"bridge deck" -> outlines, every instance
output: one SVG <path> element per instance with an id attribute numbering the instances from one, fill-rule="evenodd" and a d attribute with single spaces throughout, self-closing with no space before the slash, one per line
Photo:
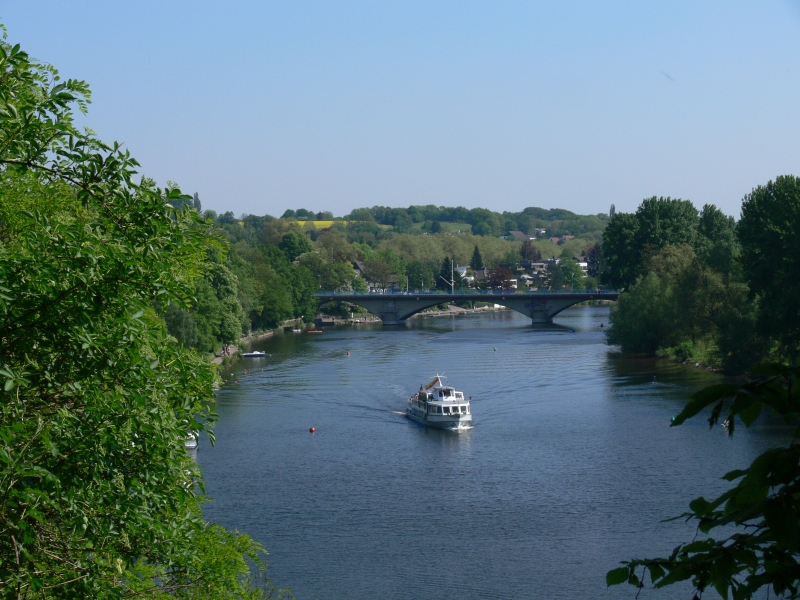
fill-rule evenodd
<path id="1" fill-rule="evenodd" d="M 581 302 L 592 300 L 617 300 L 618 292 L 610 290 L 601 290 L 526 292 L 517 292 L 513 290 L 487 290 L 454 293 L 434 292 L 358 293 L 321 292 L 316 295 L 322 303 L 336 301 L 347 302 L 359 305 L 381 318 L 384 324 L 401 325 L 410 317 L 425 309 L 438 304 L 461 301 L 489 302 L 502 305 L 529 316 L 533 323 L 550 323 L 555 315 L 568 307 Z"/>
<path id="2" fill-rule="evenodd" d="M 499 297 L 564 299 L 569 298 L 601 299 L 616 300 L 619 294 L 616 290 L 549 291 L 523 292 L 511 290 L 489 290 L 485 291 L 455 292 L 425 292 L 409 291 L 380 293 L 376 292 L 343 292 L 325 291 L 317 292 L 316 296 L 327 301 L 354 301 L 368 299 L 384 299 L 423 298 L 444 301 L 475 301 L 490 302 Z"/>

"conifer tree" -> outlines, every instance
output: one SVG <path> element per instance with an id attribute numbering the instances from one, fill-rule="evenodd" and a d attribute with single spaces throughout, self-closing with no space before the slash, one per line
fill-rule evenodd
<path id="1" fill-rule="evenodd" d="M 439 278 L 437 282 L 437 288 L 444 289 L 451 290 L 451 282 L 453 278 L 453 261 L 451 257 L 445 256 L 440 269 Z"/>
<path id="2" fill-rule="evenodd" d="M 479 249 L 477 245 L 475 245 L 474 250 L 471 261 L 471 265 L 470 265 L 473 270 L 479 269 L 483 269 L 484 267 L 483 259 Z"/>

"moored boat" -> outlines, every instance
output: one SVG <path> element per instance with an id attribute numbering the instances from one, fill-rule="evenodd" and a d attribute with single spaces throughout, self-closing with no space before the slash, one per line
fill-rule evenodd
<path id="1" fill-rule="evenodd" d="M 262 351 L 250 351 L 252 352 L 247 352 L 242 354 L 241 356 L 243 357 L 252 358 L 256 358 L 265 357 L 266 353 Z"/>
<path id="2" fill-rule="evenodd" d="M 419 392 L 409 398 L 406 413 L 407 417 L 421 424 L 431 427 L 443 429 L 464 429 L 472 427 L 472 418 L 470 401 L 464 397 L 463 392 L 459 391 L 445 383 L 446 379 L 443 375 L 438 375 L 426 386 L 421 386 Z"/>

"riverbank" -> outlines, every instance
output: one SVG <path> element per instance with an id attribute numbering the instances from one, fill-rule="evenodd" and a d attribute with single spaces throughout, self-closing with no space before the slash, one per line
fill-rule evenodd
<path id="1" fill-rule="evenodd" d="M 436 317 L 452 317 L 489 312 L 507 310 L 511 310 L 506 307 L 499 305 L 481 307 L 469 309 L 464 308 L 453 305 L 448 305 L 448 310 L 425 310 L 413 316 Z"/>

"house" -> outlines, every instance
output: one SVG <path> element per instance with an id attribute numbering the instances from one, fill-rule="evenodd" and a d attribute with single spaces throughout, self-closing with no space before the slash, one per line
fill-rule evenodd
<path id="1" fill-rule="evenodd" d="M 509 231 L 509 239 L 513 239 L 519 241 L 526 241 L 530 240 L 535 239 L 535 236 L 531 236 L 524 233 L 520 231 Z"/>
<path id="2" fill-rule="evenodd" d="M 474 270 L 474 280 L 476 284 L 484 282 L 488 282 L 489 278 L 489 269 L 484 268 L 482 269 L 478 269 Z"/>
<path id="3" fill-rule="evenodd" d="M 355 272 L 358 276 L 363 278 L 366 279 L 366 277 L 364 273 L 364 266 L 362 262 L 357 260 L 352 263 L 353 264 L 353 268 Z"/>
<path id="4" fill-rule="evenodd" d="M 573 235 L 561 235 L 563 236 L 553 237 L 549 237 L 550 241 L 557 245 L 561 243 L 564 243 L 571 240 L 575 238 L 575 236 Z"/>

